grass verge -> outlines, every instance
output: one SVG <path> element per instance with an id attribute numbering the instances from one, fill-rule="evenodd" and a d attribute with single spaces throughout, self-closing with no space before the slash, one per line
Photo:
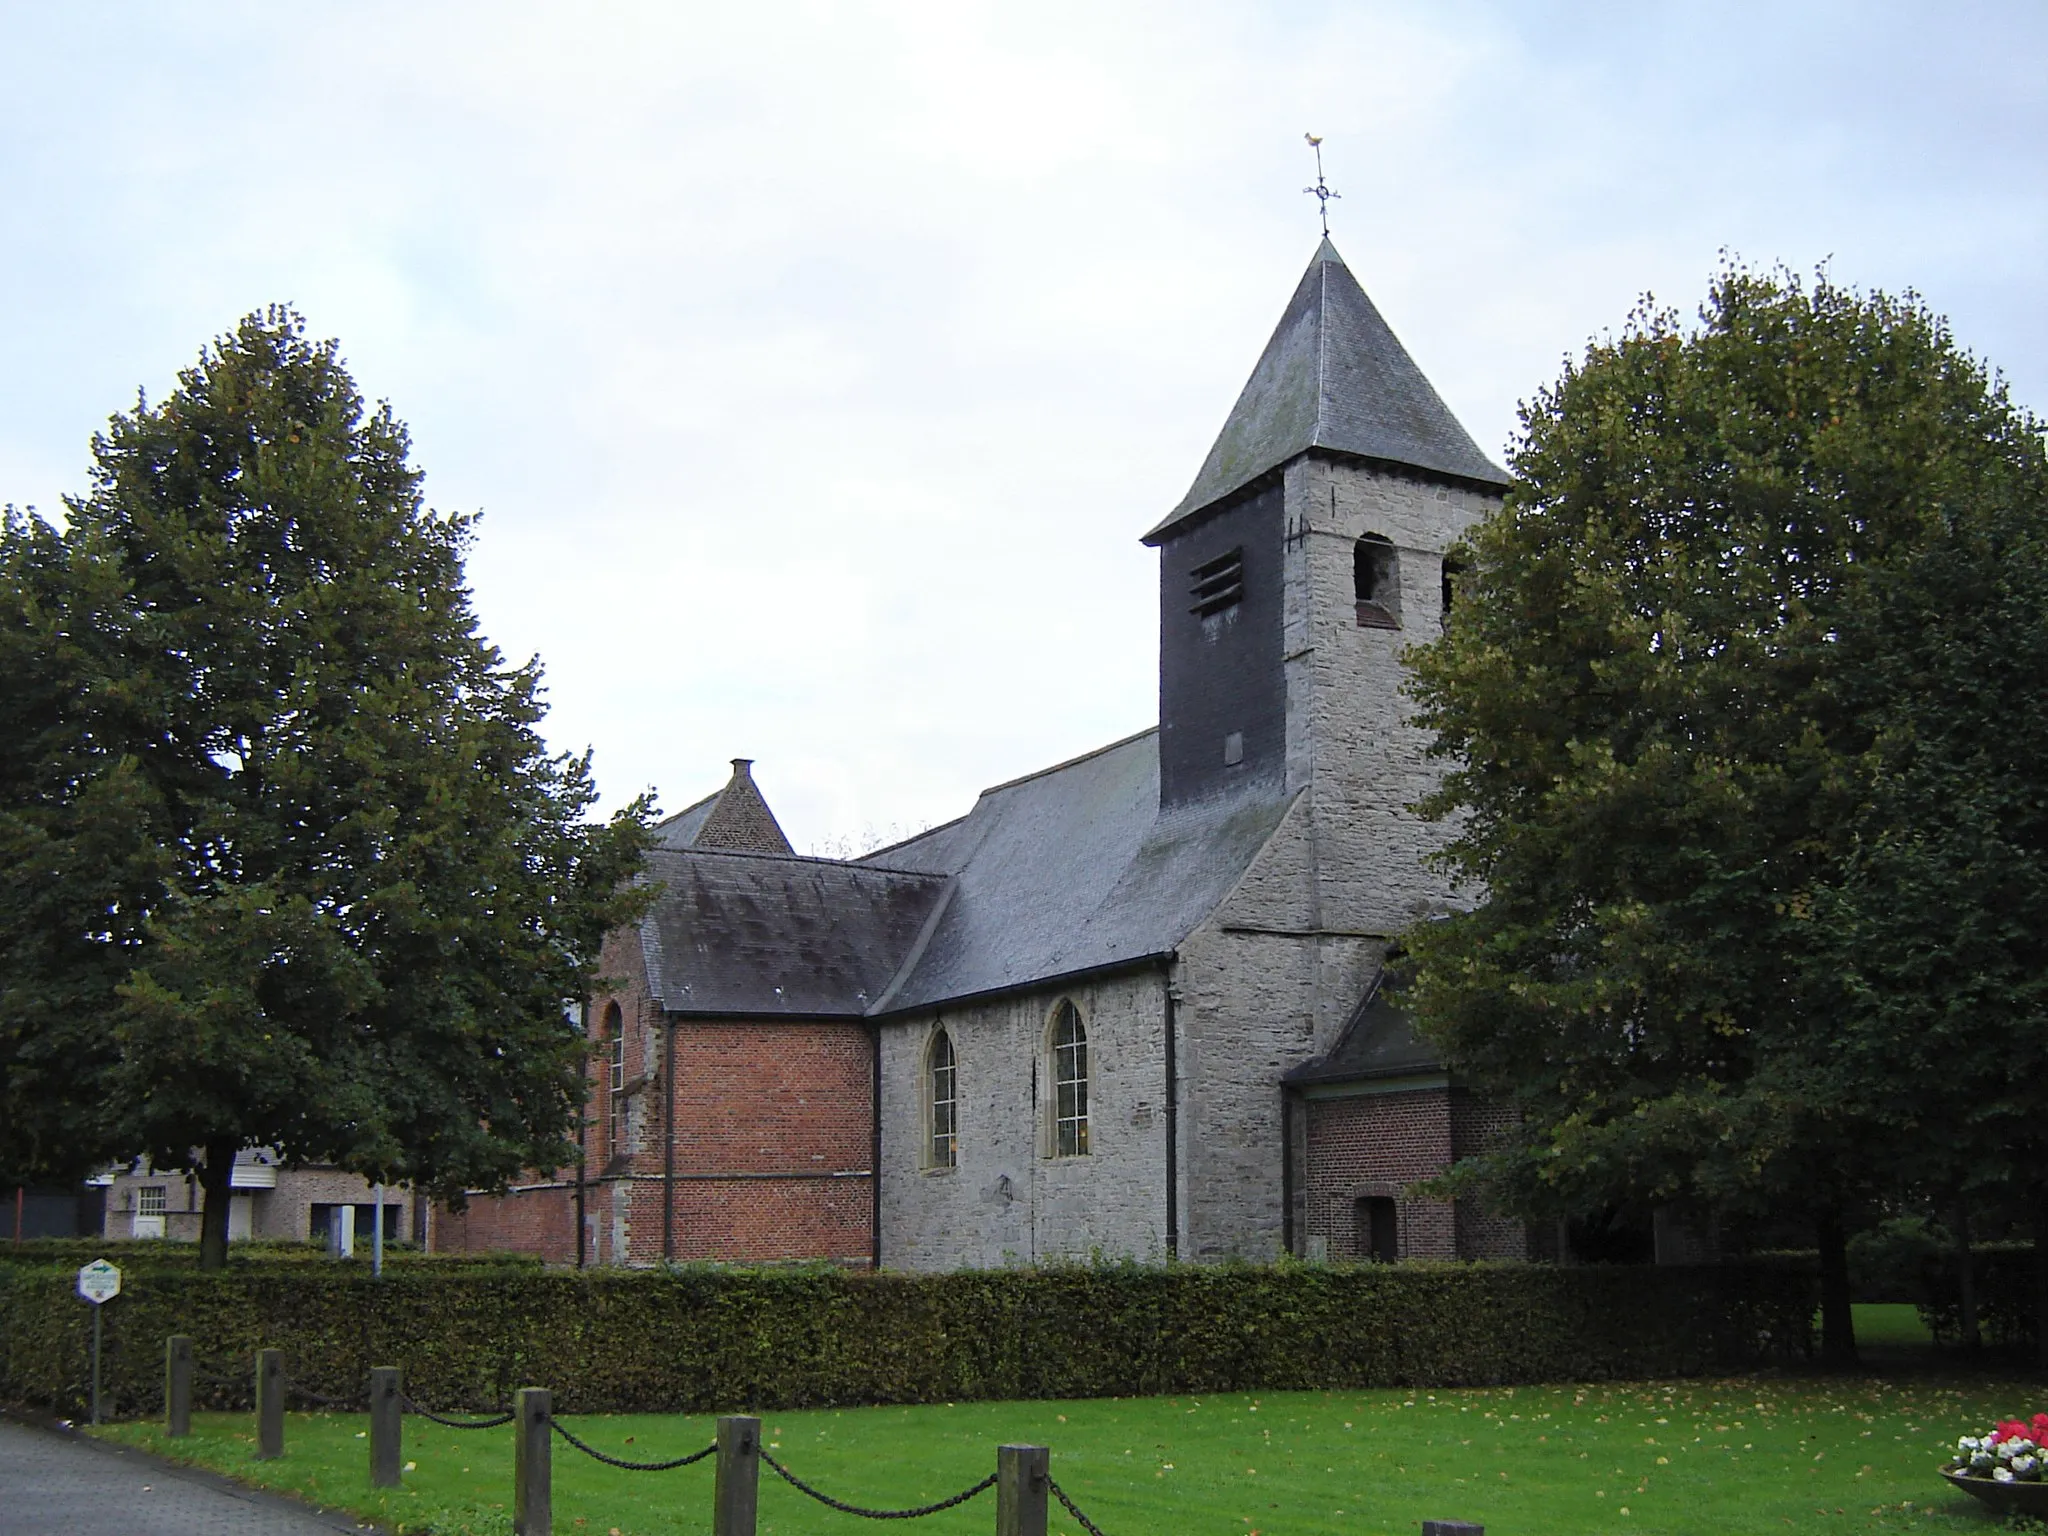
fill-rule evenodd
<path id="1" fill-rule="evenodd" d="M 1415 1531 L 1423 1518 L 1475 1520 L 1493 1536 L 1628 1532 L 1651 1536 L 1718 1536 L 1738 1532 L 1838 1533 L 1988 1531 L 1997 1524 L 1935 1477 L 1934 1468 L 1958 1434 L 2048 1401 L 2040 1386 L 1863 1378 L 1694 1381 L 1618 1385 L 939 1405 L 775 1413 L 763 1418 L 770 1448 L 800 1477 L 849 1502 L 896 1507 L 936 1500 L 986 1476 L 1000 1442 L 1049 1444 L 1054 1477 L 1110 1536 L 1171 1532 L 1256 1536 Z M 257 1464 L 248 1415 L 201 1414 L 189 1439 L 169 1442 L 153 1424 L 110 1425 L 106 1436 L 351 1511 L 409 1535 L 498 1536 L 509 1530 L 511 1430 L 454 1432 L 408 1417 L 404 1489 L 369 1490 L 364 1415 L 291 1415 L 284 1459 Z M 711 1462 L 659 1475 L 620 1472 L 592 1461 L 555 1439 L 555 1530 L 604 1536 L 659 1536 L 704 1530 L 710 1518 Z M 710 1443 L 713 1421 L 702 1417 L 606 1416 L 568 1421 L 585 1440 L 632 1459 L 659 1460 Z M 773 1536 L 853 1536 L 864 1524 L 811 1502 L 763 1470 L 760 1528 Z M 992 1495 L 917 1524 L 921 1536 L 970 1536 L 993 1524 Z M 1078 1536 L 1076 1525 L 1055 1506 L 1052 1530 Z"/>

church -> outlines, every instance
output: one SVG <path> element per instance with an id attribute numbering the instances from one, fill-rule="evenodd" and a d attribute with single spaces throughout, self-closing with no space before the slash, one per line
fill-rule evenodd
<path id="1" fill-rule="evenodd" d="M 438 1220 L 436 1247 L 519 1248 L 582 1264 L 811 1261 L 915 1270 L 1128 1257 L 1142 1261 L 1526 1257 L 1526 1229 L 1466 1204 L 1409 1198 L 1409 1188 L 1500 1132 L 1504 1113 L 1452 1080 L 1402 1012 L 1387 963 L 1403 929 L 1449 907 L 1453 895 L 1424 861 L 1439 834 L 1409 810 L 1438 776 L 1402 695 L 1402 649 L 1435 636 L 1454 594 L 1459 537 L 1500 501 L 1509 480 L 1461 427 L 1325 237 L 1185 497 L 1141 538 L 1159 553 L 1159 721 L 1155 728 L 985 791 L 962 818 L 849 861 L 795 855 L 742 759 L 723 788 L 662 823 L 643 877 L 659 890 L 647 917 L 606 944 L 601 992 L 587 1003 L 592 1087 L 582 1163 Z"/>

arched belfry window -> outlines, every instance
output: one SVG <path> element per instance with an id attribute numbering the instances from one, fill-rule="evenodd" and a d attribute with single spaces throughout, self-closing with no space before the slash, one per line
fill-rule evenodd
<path id="1" fill-rule="evenodd" d="M 615 1001 L 606 1008 L 603 1025 L 606 1060 L 606 1089 L 604 1103 L 605 1133 L 605 1152 L 608 1160 L 617 1158 L 623 1150 L 626 1109 L 625 1088 L 625 1039 L 622 1010 Z"/>
<path id="2" fill-rule="evenodd" d="M 1391 541 L 1382 535 L 1368 532 L 1354 545 L 1354 582 L 1357 624 L 1361 627 L 1399 629 L 1399 567 L 1397 551 Z"/>
<path id="3" fill-rule="evenodd" d="M 1054 1011 L 1050 1036 L 1052 1079 L 1054 1089 L 1051 1146 L 1052 1155 L 1060 1157 L 1086 1155 L 1089 1151 L 1089 1052 L 1087 1032 L 1079 1010 L 1070 1000 L 1062 999 Z"/>
<path id="4" fill-rule="evenodd" d="M 1447 625 L 1452 607 L 1459 596 L 1467 573 L 1469 562 L 1465 550 L 1453 549 L 1444 556 L 1441 567 L 1441 607 L 1442 621 Z"/>
<path id="5" fill-rule="evenodd" d="M 957 1162 L 958 1105 L 956 1056 L 949 1033 L 942 1027 L 934 1033 L 927 1052 L 926 1067 L 927 1118 L 929 1129 L 926 1151 L 926 1166 L 932 1168 L 954 1168 Z"/>

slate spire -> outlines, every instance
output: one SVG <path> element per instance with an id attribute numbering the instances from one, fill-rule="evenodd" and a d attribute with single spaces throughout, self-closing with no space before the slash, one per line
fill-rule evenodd
<path id="1" fill-rule="evenodd" d="M 1175 525 L 1311 448 L 1351 455 L 1459 482 L 1498 487 L 1511 482 L 1483 453 L 1434 390 L 1325 236 L 1187 495 L 1144 539 L 1155 544 Z"/>
<path id="2" fill-rule="evenodd" d="M 751 776 L 751 759 L 732 759 L 733 776 L 710 807 L 689 846 L 700 849 L 721 849 L 768 854 L 791 854 L 793 850 Z"/>

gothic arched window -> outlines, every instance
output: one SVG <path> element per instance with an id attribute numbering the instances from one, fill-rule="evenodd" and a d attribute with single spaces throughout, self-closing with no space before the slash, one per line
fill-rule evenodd
<path id="1" fill-rule="evenodd" d="M 604 1018 L 604 1046 L 606 1054 L 606 1091 L 604 1104 L 606 1160 L 618 1158 L 624 1147 L 624 1126 L 626 1111 L 625 1084 L 625 1040 L 622 1011 L 615 1001 L 607 1007 Z"/>
<path id="2" fill-rule="evenodd" d="M 1071 1001 L 1062 999 L 1054 1011 L 1050 1036 L 1051 1076 L 1054 1089 L 1051 1146 L 1052 1155 L 1061 1157 L 1084 1155 L 1089 1152 L 1089 1056 L 1087 1032 L 1078 1008 Z"/>
<path id="3" fill-rule="evenodd" d="M 1357 624 L 1361 627 L 1399 629 L 1399 568 L 1397 551 L 1391 541 L 1382 535 L 1368 532 L 1354 545 L 1354 585 Z"/>
<path id="4" fill-rule="evenodd" d="M 929 1129 L 926 1151 L 926 1166 L 932 1168 L 956 1167 L 958 1118 L 957 1075 L 955 1052 L 948 1032 L 942 1028 L 934 1033 L 928 1049 L 926 1063 L 927 1116 Z"/>

